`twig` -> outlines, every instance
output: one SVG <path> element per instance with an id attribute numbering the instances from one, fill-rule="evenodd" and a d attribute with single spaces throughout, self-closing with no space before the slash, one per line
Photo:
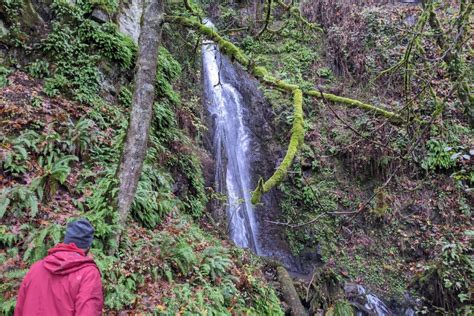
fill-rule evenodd
<path id="1" fill-rule="evenodd" d="M 256 37 L 257 39 L 266 31 L 270 20 L 272 4 L 272 0 L 267 0 L 267 10 L 266 15 L 265 22 L 263 27 L 257 35 Z"/>

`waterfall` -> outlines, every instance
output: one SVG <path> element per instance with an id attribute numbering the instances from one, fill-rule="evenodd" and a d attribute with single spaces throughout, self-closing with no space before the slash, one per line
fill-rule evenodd
<path id="1" fill-rule="evenodd" d="M 213 147 L 216 164 L 215 177 L 216 191 L 227 196 L 226 210 L 228 219 L 230 236 L 239 247 L 252 249 L 255 253 L 259 254 L 259 244 L 256 237 L 257 229 L 253 206 L 251 202 L 250 167 L 248 156 L 251 150 L 249 129 L 244 125 L 244 116 L 246 109 L 242 96 L 236 88 L 222 77 L 220 73 L 222 66 L 222 57 L 216 45 L 211 41 L 204 41 L 202 45 L 202 56 L 204 87 L 206 94 L 206 104 L 214 122 L 213 139 Z M 206 22 L 207 26 L 212 26 L 211 22 Z"/>

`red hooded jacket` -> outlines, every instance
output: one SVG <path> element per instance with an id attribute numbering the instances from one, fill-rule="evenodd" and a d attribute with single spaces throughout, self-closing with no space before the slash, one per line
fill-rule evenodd
<path id="1" fill-rule="evenodd" d="M 85 255 L 82 249 L 77 248 L 75 244 L 59 244 L 48 251 L 48 256 L 32 265 L 25 277 L 20 288 L 14 315 L 19 316 L 42 315 L 57 316 L 79 315 L 89 316 L 102 315 L 103 300 L 102 287 L 100 273 L 93 259 Z"/>

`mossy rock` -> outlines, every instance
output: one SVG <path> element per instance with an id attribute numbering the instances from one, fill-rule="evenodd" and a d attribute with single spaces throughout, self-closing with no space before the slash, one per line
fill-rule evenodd
<path id="1" fill-rule="evenodd" d="M 315 270 L 308 297 L 308 302 L 310 306 L 310 312 L 315 313 L 319 310 L 330 310 L 331 308 L 335 308 L 336 304 L 344 298 L 344 291 L 343 284 L 334 270 L 326 267 L 320 267 Z M 338 314 L 330 314 L 333 315 L 340 315 Z"/>

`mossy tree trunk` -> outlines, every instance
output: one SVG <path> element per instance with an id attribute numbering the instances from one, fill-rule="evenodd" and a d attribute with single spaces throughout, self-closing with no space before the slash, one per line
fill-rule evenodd
<path id="1" fill-rule="evenodd" d="M 293 316 L 303 316 L 308 315 L 307 311 L 303 306 L 294 286 L 293 281 L 289 275 L 286 269 L 282 266 L 278 266 L 277 271 L 278 279 L 280 283 L 280 288 L 282 292 L 283 297 L 285 301 L 290 307 L 290 314 Z"/>
<path id="2" fill-rule="evenodd" d="M 148 137 L 152 116 L 152 109 L 155 93 L 154 83 L 156 75 L 158 50 L 161 37 L 161 25 L 163 18 L 163 0 L 146 0 L 144 6 L 144 12 L 142 18 L 142 26 L 139 41 L 139 49 L 135 77 L 135 89 L 133 95 L 129 124 L 120 163 L 117 172 L 117 176 L 119 180 L 119 188 L 117 200 L 117 206 L 119 217 L 119 228 L 116 233 L 115 238 L 115 243 L 110 252 L 114 252 L 118 248 L 121 235 L 126 223 L 136 191 L 146 153 Z"/>

